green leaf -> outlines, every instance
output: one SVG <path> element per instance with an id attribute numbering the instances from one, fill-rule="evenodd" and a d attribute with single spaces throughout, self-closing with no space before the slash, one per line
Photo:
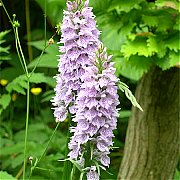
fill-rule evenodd
<path id="1" fill-rule="evenodd" d="M 179 61 L 180 63 L 180 57 L 179 56 L 180 52 L 178 50 L 178 53 L 177 53 L 173 51 L 172 50 L 169 54 L 169 62 L 171 67 L 175 66 Z"/>
<path id="2" fill-rule="evenodd" d="M 173 180 L 179 180 L 180 178 L 180 170 L 179 172 L 177 168 L 176 170 L 175 173 Z"/>
<path id="3" fill-rule="evenodd" d="M 158 9 L 154 9 L 146 12 L 146 14 L 143 14 L 142 17 L 143 22 L 150 27 L 154 27 L 158 28 L 156 30 L 157 32 L 161 32 L 165 33 L 165 31 L 169 29 L 171 27 L 173 27 L 174 23 L 175 23 L 172 18 L 172 15 L 177 12 L 172 11 L 174 12 L 172 12 L 166 9 L 161 9 L 161 7 L 158 11 Z"/>
<path id="4" fill-rule="evenodd" d="M 124 59 L 125 58 L 115 57 L 117 58 L 113 58 L 113 61 L 117 62 L 115 63 L 116 73 L 115 73 L 118 78 L 121 75 L 127 78 L 131 79 L 135 81 L 139 80 L 141 78 L 145 71 L 143 69 L 143 71 L 139 69 L 130 63 L 131 62 Z"/>
<path id="5" fill-rule="evenodd" d="M 118 31 L 123 25 L 122 23 L 117 17 L 110 14 L 106 15 L 98 16 L 97 21 L 101 31 L 104 32 L 101 35 L 101 39 L 104 44 L 107 48 L 111 50 L 115 50 L 120 49 L 121 46 L 125 39 L 125 37 L 122 37 L 118 32 Z M 116 40 L 116 41 L 114 40 L 115 38 Z M 118 20 L 118 24 L 117 22 Z"/>
<path id="6" fill-rule="evenodd" d="M 42 73 L 33 73 L 31 77 L 30 78 L 30 82 L 33 83 L 37 83 L 35 84 L 40 83 L 46 83 L 51 86 L 54 87 L 55 85 L 55 79 L 52 77 L 47 77 Z"/>
<path id="7" fill-rule="evenodd" d="M 40 60 L 40 61 L 38 60 L 40 59 L 39 58 L 35 58 L 29 65 L 28 63 L 28 68 L 32 68 L 36 66 L 34 65 L 36 65 L 38 61 L 40 62 L 38 63 L 37 67 L 53 68 L 57 68 L 58 64 L 58 60 L 57 62 L 58 56 L 57 58 L 58 50 L 56 54 L 46 54 L 42 55 L 41 59 Z"/>
<path id="8" fill-rule="evenodd" d="M 166 52 L 166 48 L 163 41 L 157 37 L 156 36 L 156 35 L 151 34 L 147 36 L 149 37 L 137 37 L 132 41 L 127 41 L 126 44 L 123 45 L 121 51 L 126 58 L 128 58 L 133 55 L 145 56 L 146 57 L 154 56 L 156 54 L 160 57 L 164 57 Z"/>
<path id="9" fill-rule="evenodd" d="M 16 180 L 16 178 L 4 171 L 0 171 L 0 179 L 3 180 Z"/>
<path id="10" fill-rule="evenodd" d="M 133 41 L 128 41 L 123 45 L 122 46 L 121 51 L 126 59 L 127 58 L 128 58 L 133 55 L 145 56 L 145 57 L 152 56 L 154 52 L 150 49 L 149 49 L 147 45 L 146 38 L 139 37 L 135 37 L 137 38 Z"/>
<path id="11" fill-rule="evenodd" d="M 33 124 L 30 124 L 29 127 L 29 132 L 28 139 L 29 141 L 33 141 L 38 143 L 38 142 L 42 144 L 48 140 L 48 138 L 47 127 L 41 123 L 37 123 Z M 23 136 L 25 132 L 25 130 L 22 130 L 18 132 L 14 135 L 14 139 L 16 142 L 23 141 L 24 137 Z M 38 135 L 38 140 L 37 138 Z"/>
<path id="12" fill-rule="evenodd" d="M 68 158 L 67 160 L 68 160 L 73 164 L 75 165 L 77 169 L 81 172 L 83 172 L 83 171 L 80 165 L 74 160 Z"/>
<path id="13" fill-rule="evenodd" d="M 97 171 L 100 177 L 100 167 L 98 162 L 94 160 L 93 162 L 95 163 L 97 170 Z"/>
<path id="14" fill-rule="evenodd" d="M 133 29 L 137 24 L 130 19 L 127 21 L 126 22 L 123 18 L 124 16 L 122 18 L 122 20 L 124 20 L 123 25 L 119 30 L 119 34 L 122 36 L 119 38 L 123 39 L 121 38 L 125 36 L 125 35 L 129 35 Z"/>
<path id="15" fill-rule="evenodd" d="M 58 54 L 58 46 L 56 41 L 55 43 L 47 47 L 45 51 L 46 53 L 50 54 L 54 53 L 52 54 Z M 42 40 L 38 41 L 34 41 L 27 43 L 30 45 L 41 51 L 44 49 L 44 41 Z"/>
<path id="16" fill-rule="evenodd" d="M 10 46 L 9 48 L 9 46 L 7 47 L 0 47 L 0 53 L 9 53 Z"/>
<path id="17" fill-rule="evenodd" d="M 166 49 L 165 42 L 164 42 L 160 39 L 158 39 L 160 38 L 156 36 L 158 35 L 150 35 L 152 36 L 148 36 L 147 43 L 148 48 L 151 53 L 151 55 L 153 55 L 157 54 L 159 58 L 160 57 L 161 58 L 165 56 L 166 52 Z"/>
<path id="18" fill-rule="evenodd" d="M 12 164 L 11 164 L 13 169 L 21 165 L 22 165 L 24 157 L 24 155 L 22 154 L 17 154 L 19 155 L 15 156 L 14 160 L 13 158 Z"/>
<path id="19" fill-rule="evenodd" d="M 150 59 L 152 58 L 147 58 L 143 56 L 134 55 L 130 57 L 129 60 L 124 59 L 124 58 L 119 57 L 115 57 L 114 56 L 113 61 L 115 61 L 116 75 L 118 78 L 120 74 L 123 75 L 123 76 L 136 81 L 140 79 L 144 73 L 148 72 L 153 63 L 154 62 Z"/>
<path id="20" fill-rule="evenodd" d="M 102 35 L 102 40 L 106 47 L 111 50 L 115 50 L 120 49 L 121 46 L 124 41 L 124 40 L 125 39 L 120 37 L 122 36 L 118 35 L 117 29 L 113 28 L 113 26 L 109 26 L 107 25 L 105 26 L 104 26 L 102 30 L 104 33 Z M 116 41 L 114 41 L 114 38 L 116 38 Z"/>
<path id="21" fill-rule="evenodd" d="M 170 51 L 168 55 L 167 55 L 163 58 L 154 57 L 155 59 L 155 63 L 161 68 L 163 69 L 161 70 L 166 70 L 170 68 L 171 67 L 176 66 L 174 65 L 178 64 L 179 60 L 179 50 L 178 52 L 172 51 Z"/>
<path id="22" fill-rule="evenodd" d="M 3 155 L 23 154 L 24 148 L 24 141 L 19 141 L 19 142 L 11 146 L 2 147 L 0 153 L 1 157 Z M 28 141 L 27 146 L 27 152 L 28 156 L 32 155 L 34 156 L 38 156 L 42 154 L 40 153 L 42 153 L 44 149 L 44 145 L 38 146 L 38 144 L 34 142 L 30 141 Z"/>
<path id="23" fill-rule="evenodd" d="M 40 62 L 38 63 L 37 67 L 42 67 L 53 68 L 57 68 L 58 63 L 57 59 L 58 59 L 57 55 L 59 54 L 58 50 L 58 46 L 57 43 L 53 43 L 55 44 L 48 46 L 46 50 L 45 51 L 46 53 L 41 56 L 40 61 L 39 60 L 39 57 L 35 58 L 29 65 L 28 63 L 28 68 L 32 68 L 37 64 L 38 60 Z M 30 42 L 29 44 L 42 51 L 44 48 L 44 41 L 33 41 L 35 42 Z"/>
<path id="24" fill-rule="evenodd" d="M 180 25 L 179 27 L 180 21 L 180 15 L 177 15 L 176 17 L 176 21 L 173 27 L 174 30 L 176 30 L 180 31 Z"/>
<path id="25" fill-rule="evenodd" d="M 0 139 L 0 148 L 1 148 L 7 144 L 9 145 L 13 145 L 13 141 L 9 139 L 3 138 L 1 137 L 3 137 L 5 133 L 6 133 L 8 132 L 4 129 L 6 128 L 0 128 L 0 136 L 1 134 Z"/>
<path id="26" fill-rule="evenodd" d="M 31 34 L 31 38 L 32 42 L 34 42 L 40 39 L 43 39 L 44 37 L 44 29 L 38 29 L 36 26 L 36 29 L 32 29 Z M 47 30 L 46 34 L 47 32 L 47 37 L 50 37 L 51 35 Z M 28 40 L 27 39 L 27 33 L 24 37 L 24 39 Z M 30 44 L 31 44 L 31 42 L 27 43 Z"/>
<path id="27" fill-rule="evenodd" d="M 168 70 L 166 69 L 170 68 L 170 64 L 169 57 L 167 56 L 163 57 L 165 58 L 160 58 L 156 57 L 156 61 L 155 61 L 157 65 L 161 68 L 163 69 L 161 70 Z"/>
<path id="28" fill-rule="evenodd" d="M 7 63 L 12 66 L 14 66 L 12 67 L 17 69 L 15 70 L 20 72 L 19 73 L 19 74 L 23 74 L 24 72 L 21 64 L 18 56 L 17 53 L 15 53 L 11 52 L 10 58 L 11 56 L 11 61 L 8 61 Z M 14 74 L 15 69 L 12 71 L 13 73 L 10 73 L 12 77 L 17 77 L 15 76 L 14 75 Z M 6 66 L 5 70 L 7 68 Z"/>
<path id="29" fill-rule="evenodd" d="M 25 91 L 25 90 L 27 87 L 27 77 L 24 75 L 20 75 L 20 76 L 16 78 L 6 86 L 6 90 L 9 92 L 12 92 L 13 90 L 24 95 L 26 94 Z M 51 77 L 47 77 L 42 73 L 33 73 L 30 78 L 29 81 L 32 83 L 37 83 L 35 84 L 42 83 L 46 83 L 50 86 L 54 87 L 55 85 L 55 79 Z"/>
<path id="30" fill-rule="evenodd" d="M 20 75 L 20 76 L 16 78 L 6 86 L 6 89 L 10 94 L 13 90 L 21 94 L 25 95 L 26 94 L 24 89 L 25 88 L 20 85 L 24 82 L 21 81 L 25 81 L 25 80 L 24 76 L 26 75 Z"/>
<path id="31" fill-rule="evenodd" d="M 132 93 L 129 89 L 129 87 L 124 83 L 120 81 L 119 80 L 118 86 L 121 91 L 125 93 L 126 97 L 131 101 L 132 105 L 136 107 L 142 111 L 143 111 L 143 110 L 136 100 L 136 99 Z"/>
<path id="32" fill-rule="evenodd" d="M 11 97 L 10 94 L 3 94 L 0 98 L 0 105 L 2 105 L 3 109 L 6 109 L 8 105 L 9 105 L 11 101 Z"/>
<path id="33" fill-rule="evenodd" d="M 8 56 L 4 54 L 10 53 L 9 52 L 10 46 L 3 47 L 2 44 L 7 41 L 3 40 L 6 35 L 11 31 L 9 30 L 7 30 L 5 31 L 0 32 L 0 61 L 8 60 L 11 58 Z"/>
<path id="34" fill-rule="evenodd" d="M 158 18 L 156 16 L 148 15 L 142 15 L 142 19 L 144 22 L 146 24 L 151 27 L 157 27 L 159 22 Z"/>
<path id="35" fill-rule="evenodd" d="M 4 36 L 8 34 L 10 31 L 11 30 L 7 30 L 0 32 L 0 42 L 4 37 Z"/>
<path id="36" fill-rule="evenodd" d="M 176 33 L 172 35 L 171 36 L 171 37 L 167 39 L 165 43 L 166 47 L 167 47 L 171 50 L 175 50 L 173 51 L 178 52 L 179 49 L 180 51 L 180 47 L 179 36 L 180 35 L 178 31 L 177 33 Z"/>
<path id="37" fill-rule="evenodd" d="M 41 102 L 45 102 L 49 101 L 53 98 L 54 94 L 54 91 L 52 90 L 48 90 L 50 91 L 46 91 L 42 96 L 42 98 Z"/>
<path id="38" fill-rule="evenodd" d="M 10 60 L 11 58 L 12 57 L 8 55 L 6 56 L 0 56 L 0 60 L 3 61 Z"/>
<path id="39" fill-rule="evenodd" d="M 131 56 L 128 61 L 128 63 L 132 66 L 130 67 L 134 67 L 138 70 L 137 71 L 141 72 L 141 74 L 143 74 L 147 72 L 148 72 L 148 71 L 150 68 L 152 64 L 153 63 L 151 58 L 147 58 L 143 56 L 139 56 L 135 55 L 136 56 Z"/>
<path id="40" fill-rule="evenodd" d="M 30 82 L 33 83 L 40 83 L 47 82 L 46 78 L 43 73 L 33 73 L 31 77 L 30 78 Z"/>
<path id="41" fill-rule="evenodd" d="M 102 12 L 106 13 L 112 1 L 110 0 L 102 0 L 104 1 L 100 0 L 91 0 L 89 4 L 92 8 L 93 6 L 94 11 L 98 13 L 99 12 L 100 13 L 104 13 Z"/>
<path id="42" fill-rule="evenodd" d="M 24 143 L 25 142 L 19 142 L 16 144 L 14 144 L 10 146 L 2 147 L 0 153 L 1 157 L 3 155 L 8 155 L 12 154 L 23 153 Z"/>
<path id="43" fill-rule="evenodd" d="M 109 11 L 111 11 L 115 9 L 119 12 L 124 11 L 124 12 L 128 12 L 132 10 L 133 9 L 141 9 L 141 6 L 138 4 L 140 3 L 145 0 L 126 0 L 128 1 L 120 0 L 113 0 L 111 6 L 109 7 Z"/>

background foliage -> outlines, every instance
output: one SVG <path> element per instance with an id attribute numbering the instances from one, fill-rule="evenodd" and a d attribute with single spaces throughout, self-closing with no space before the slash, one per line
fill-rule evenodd
<path id="1" fill-rule="evenodd" d="M 129 85 L 131 90 L 134 92 L 137 81 L 154 66 L 158 66 L 165 70 L 175 66 L 179 66 L 178 62 L 179 46 L 179 2 L 176 0 L 159 0 L 153 1 L 147 0 L 90 0 L 90 5 L 94 7 L 94 12 L 97 17 L 98 28 L 102 31 L 101 39 L 110 52 L 114 55 L 113 59 L 116 63 L 116 75 L 124 82 Z M 14 37 L 10 23 L 4 11 L 0 8 L 1 25 L 0 28 L 0 59 L 1 69 L 0 82 L 1 86 L 0 105 L 0 112 L 1 116 L 0 121 L 0 166 L 1 168 L 0 177 L 15 179 L 12 177 L 21 178 L 22 172 L 24 139 L 26 92 L 26 79 L 21 68 L 15 49 Z M 30 123 L 28 137 L 28 157 L 33 156 L 32 161 L 27 159 L 28 169 L 27 176 L 30 172 L 31 162 L 35 162 L 36 157 L 40 157 L 56 125 L 51 108 L 50 100 L 54 94 L 53 89 L 55 85 L 55 81 L 53 77 L 57 72 L 57 63 L 58 47 L 56 43 L 61 36 L 56 35 L 54 38 L 55 43 L 49 46 L 43 54 L 37 69 L 32 76 L 30 80 L 31 84 L 30 109 Z M 32 69 L 35 65 L 41 52 L 44 48 L 44 0 L 30 0 L 30 14 L 31 36 L 32 42 L 27 43 L 27 39 L 25 5 L 24 1 L 16 0 L 8 0 L 4 2 L 7 9 L 11 16 L 15 14 L 20 23 L 20 36 L 29 69 Z M 37 169 L 33 172 L 32 179 L 56 179 L 61 176 L 63 168 L 63 163 L 56 160 L 63 159 L 66 141 L 66 136 L 67 122 L 63 122 L 60 126 L 48 149 L 46 155 L 38 165 L 42 169 Z M 125 97 L 123 93 L 119 92 L 120 96 L 121 106 L 120 118 L 118 120 L 118 128 L 115 132 L 115 146 L 120 148 L 113 150 L 111 155 L 112 163 L 109 170 L 113 175 L 104 172 L 102 179 L 116 179 L 123 149 L 128 119 L 131 113 L 131 104 Z M 65 6 L 65 0 L 47 0 L 47 36 L 49 40 L 55 32 L 55 26 L 62 21 L 63 13 Z M 27 45 L 32 46 L 32 52 L 33 60 L 29 61 Z M 175 179 L 180 178 L 180 167 L 177 168 Z"/>

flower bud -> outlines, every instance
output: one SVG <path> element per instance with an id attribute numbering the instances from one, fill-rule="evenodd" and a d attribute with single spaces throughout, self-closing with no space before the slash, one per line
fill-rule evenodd
<path id="1" fill-rule="evenodd" d="M 54 42 L 53 38 L 50 38 L 48 42 L 49 45 L 54 44 Z"/>

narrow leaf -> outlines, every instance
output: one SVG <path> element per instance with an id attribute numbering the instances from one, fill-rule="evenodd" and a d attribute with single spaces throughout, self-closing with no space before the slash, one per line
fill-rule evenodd
<path id="1" fill-rule="evenodd" d="M 122 81 L 119 81 L 118 86 L 120 90 L 123 89 L 122 93 L 123 92 L 124 92 L 127 98 L 131 101 L 132 105 L 136 107 L 142 111 L 143 111 L 143 110 L 139 104 L 138 103 L 136 99 L 132 93 L 129 89 L 129 88 L 126 84 L 121 82 Z"/>

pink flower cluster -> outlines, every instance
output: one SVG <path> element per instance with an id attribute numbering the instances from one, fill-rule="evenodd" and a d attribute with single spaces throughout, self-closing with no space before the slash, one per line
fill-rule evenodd
<path id="1" fill-rule="evenodd" d="M 95 17 L 92 12 L 92 8 L 88 7 L 87 1 L 84 6 L 80 11 L 78 8 L 78 2 L 67 2 L 68 11 L 64 11 L 64 15 L 63 22 L 61 28 L 62 33 L 62 37 L 59 43 L 64 45 L 58 47 L 61 53 L 59 62 L 58 69 L 59 74 L 57 74 L 56 79 L 57 84 L 55 88 L 55 96 L 52 101 L 54 106 L 55 106 L 54 111 L 54 115 L 57 121 L 63 121 L 66 119 L 68 112 L 74 113 L 75 110 L 73 105 L 75 101 L 77 93 L 79 92 L 82 83 L 80 78 L 85 72 L 85 67 L 92 65 L 89 59 L 93 57 L 98 45 L 99 40 L 98 40 L 100 32 L 96 29 L 96 23 L 94 19 Z"/>
<path id="2" fill-rule="evenodd" d="M 116 127 L 118 113 L 116 108 L 119 103 L 117 92 L 117 88 L 116 84 L 118 80 L 114 74 L 115 70 L 111 61 L 110 63 L 111 56 L 107 56 L 106 50 L 101 47 L 98 51 L 99 53 L 94 61 L 94 65 L 87 67 L 85 72 L 81 79 L 83 83 L 79 92 L 75 103 L 77 110 L 75 116 L 72 120 L 77 123 L 77 127 L 71 127 L 70 131 L 74 134 L 71 138 L 69 145 L 69 149 L 71 150 L 69 154 L 70 158 L 78 160 L 83 155 L 85 157 L 91 149 L 91 159 L 88 161 L 99 161 L 103 167 L 108 167 L 110 163 L 110 159 L 108 156 L 110 147 L 113 146 L 112 138 L 114 138 L 113 131 Z"/>
<path id="3" fill-rule="evenodd" d="M 88 7 L 88 0 L 83 4 L 81 0 L 80 0 L 78 5 L 77 1 L 73 2 L 67 2 L 68 11 L 64 11 L 64 15 L 62 27 L 62 37 L 60 42 L 64 45 L 59 47 L 62 54 L 60 57 L 59 68 L 59 73 L 56 77 L 57 83 L 55 90 L 56 95 L 53 100 L 54 110 L 54 115 L 57 121 L 62 121 L 66 118 L 68 113 L 75 115 L 72 121 L 74 121 L 76 125 L 70 128 L 70 132 L 73 134 L 68 145 L 70 151 L 68 155 L 70 158 L 76 160 L 87 172 L 86 176 L 88 180 L 99 180 L 99 175 L 96 170 L 96 163 L 100 163 L 101 167 L 104 169 L 109 166 L 110 162 L 109 153 L 110 155 L 110 148 L 113 144 L 112 138 L 114 137 L 113 132 L 116 127 L 118 113 L 117 106 L 119 103 L 116 84 L 118 80 L 114 74 L 115 72 L 114 63 L 110 62 L 112 57 L 107 55 L 106 50 L 102 45 L 98 39 L 100 34 L 96 27 L 96 23 L 92 12 L 92 8 Z"/>

